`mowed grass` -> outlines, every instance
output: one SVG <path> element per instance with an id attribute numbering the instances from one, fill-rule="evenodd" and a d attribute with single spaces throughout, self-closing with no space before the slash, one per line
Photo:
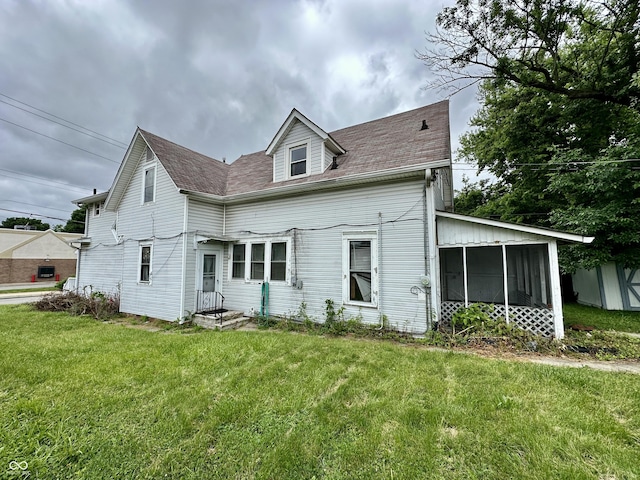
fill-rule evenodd
<path id="1" fill-rule="evenodd" d="M 587 326 L 593 326 L 599 330 L 611 330 L 634 333 L 640 333 L 640 312 L 634 311 L 610 311 L 594 307 L 587 306 L 573 303 L 563 305 L 564 324 L 568 327 L 574 324 L 579 324 Z"/>
<path id="2" fill-rule="evenodd" d="M 42 478 L 309 479 L 432 478 L 455 479 L 632 479 L 640 477 L 640 375 L 544 366 L 403 346 L 389 342 L 310 336 L 274 331 L 237 332 L 187 331 L 151 332 L 63 314 L 35 312 L 26 306 L 0 307 L 0 478 Z"/>

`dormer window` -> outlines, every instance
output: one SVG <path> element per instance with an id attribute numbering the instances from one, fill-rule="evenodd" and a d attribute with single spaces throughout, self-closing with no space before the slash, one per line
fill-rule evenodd
<path id="1" fill-rule="evenodd" d="M 307 144 L 303 144 L 289 148 L 290 168 L 290 177 L 307 174 Z"/>

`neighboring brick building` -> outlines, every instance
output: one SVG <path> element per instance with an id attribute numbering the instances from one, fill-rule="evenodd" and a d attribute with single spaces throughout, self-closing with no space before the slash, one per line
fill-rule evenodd
<path id="1" fill-rule="evenodd" d="M 57 279 L 63 280 L 68 277 L 75 276 L 76 262 L 76 250 L 70 246 L 67 242 L 81 237 L 81 234 L 61 233 L 51 231 L 19 230 L 0 228 L 0 283 L 24 283 L 34 281 L 53 281 Z"/>

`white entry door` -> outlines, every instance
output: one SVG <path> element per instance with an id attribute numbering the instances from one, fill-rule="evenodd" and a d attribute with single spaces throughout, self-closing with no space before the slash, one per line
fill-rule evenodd
<path id="1" fill-rule="evenodd" d="M 221 292 L 222 266 L 221 262 L 222 258 L 222 253 L 221 249 L 204 248 L 199 252 L 198 267 L 197 289 L 203 292 Z"/>
<path id="2" fill-rule="evenodd" d="M 216 284 L 216 254 L 204 254 L 203 257 L 202 284 L 202 288 L 203 292 L 210 292 L 217 291 Z"/>

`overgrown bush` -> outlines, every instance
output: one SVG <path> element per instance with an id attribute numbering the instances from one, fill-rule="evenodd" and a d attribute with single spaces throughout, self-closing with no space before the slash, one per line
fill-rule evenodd
<path id="1" fill-rule="evenodd" d="M 118 295 L 109 295 L 96 291 L 87 295 L 83 295 L 73 292 L 54 293 L 45 295 L 41 300 L 37 301 L 34 305 L 37 310 L 46 311 L 62 311 L 74 316 L 85 315 L 89 315 L 98 320 L 105 320 L 119 314 L 120 300 Z"/>

